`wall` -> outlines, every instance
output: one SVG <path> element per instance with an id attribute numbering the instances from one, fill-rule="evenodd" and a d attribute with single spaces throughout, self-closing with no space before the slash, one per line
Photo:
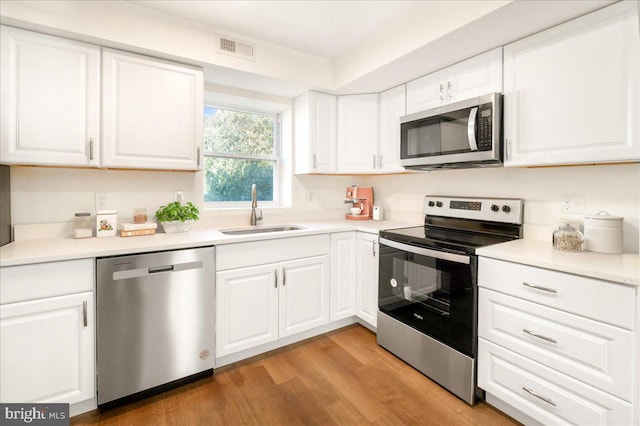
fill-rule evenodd
<path id="1" fill-rule="evenodd" d="M 342 218 L 348 206 L 344 204 L 344 190 L 351 184 L 373 185 L 376 203 L 383 206 L 386 219 L 418 224 L 422 222 L 422 200 L 425 194 L 523 198 L 525 202 L 525 238 L 549 240 L 560 216 L 560 195 L 585 195 L 587 214 L 605 210 L 611 214 L 624 217 L 624 243 L 626 252 L 638 252 L 640 209 L 640 164 L 541 168 L 496 168 L 436 171 L 423 173 L 373 176 L 293 176 L 291 207 L 263 209 L 265 224 Z M 15 224 L 70 222 L 75 212 L 84 211 L 95 212 L 95 192 L 107 192 L 109 207 L 118 209 L 120 221 L 130 220 L 135 207 L 146 207 L 151 217 L 159 206 L 173 200 L 175 190 L 184 190 L 186 200 L 201 205 L 202 173 L 12 167 L 11 172 L 12 202 L 12 217 Z M 203 212 L 196 228 L 216 228 L 248 225 L 250 209 L 249 205 L 242 208 Z M 568 216 L 579 219 L 583 218 L 581 214 Z"/>
<path id="2" fill-rule="evenodd" d="M 584 195 L 586 201 L 585 214 L 593 214 L 605 209 L 610 214 L 624 217 L 623 227 L 625 252 L 637 252 L 640 240 L 639 233 L 640 199 L 640 164 L 612 165 L 536 168 L 496 168 L 434 171 L 418 174 L 370 177 L 367 181 L 373 185 L 376 203 L 382 205 L 387 219 L 419 221 L 423 195 L 450 195 L 523 198 L 525 202 L 524 220 L 526 238 L 549 240 L 559 218 L 563 216 L 581 220 L 584 214 L 563 215 L 560 209 L 560 195 Z"/>
<path id="3" fill-rule="evenodd" d="M 11 214 L 14 225 L 72 222 L 75 212 L 90 212 L 95 215 L 95 192 L 107 192 L 107 208 L 117 209 L 120 222 L 131 220 L 134 208 L 145 207 L 151 218 L 159 206 L 174 200 L 174 191 L 184 190 L 184 199 L 202 207 L 202 173 L 162 171 L 137 171 L 32 167 L 11 167 Z M 345 187 L 353 183 L 362 184 L 364 179 L 340 176 L 299 176 L 292 179 L 292 198 L 290 207 L 264 209 L 264 223 L 273 223 L 296 220 L 339 219 L 347 209 L 343 203 Z M 196 228 L 237 226 L 249 224 L 250 206 L 248 202 L 246 207 L 213 211 L 203 211 Z M 69 233 L 71 228 L 65 227 L 62 232 Z M 311 193 L 311 201 L 306 197 Z"/>

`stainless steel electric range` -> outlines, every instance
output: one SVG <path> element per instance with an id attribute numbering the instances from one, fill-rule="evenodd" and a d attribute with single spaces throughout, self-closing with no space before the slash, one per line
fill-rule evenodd
<path id="1" fill-rule="evenodd" d="M 380 248 L 377 338 L 379 344 L 468 403 L 474 405 L 476 398 L 477 296 L 477 248 L 515 239 L 522 237 L 523 199 L 498 199 L 467 197 L 426 196 L 424 202 L 425 225 L 380 232 Z"/>

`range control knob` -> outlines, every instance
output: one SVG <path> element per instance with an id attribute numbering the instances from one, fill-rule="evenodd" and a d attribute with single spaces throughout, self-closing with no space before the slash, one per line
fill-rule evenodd
<path id="1" fill-rule="evenodd" d="M 506 213 L 509 213 L 511 211 L 511 207 L 508 205 L 503 205 L 502 207 L 502 211 Z"/>
<path id="2" fill-rule="evenodd" d="M 440 201 L 437 201 L 436 203 L 436 207 L 442 207 L 443 205 L 444 204 Z"/>
<path id="3" fill-rule="evenodd" d="M 490 208 L 492 212 L 498 212 L 500 209 L 498 205 L 494 204 L 492 204 Z"/>
<path id="4" fill-rule="evenodd" d="M 428 206 L 433 207 L 435 204 L 435 202 L 433 201 L 429 201 L 428 204 Z"/>

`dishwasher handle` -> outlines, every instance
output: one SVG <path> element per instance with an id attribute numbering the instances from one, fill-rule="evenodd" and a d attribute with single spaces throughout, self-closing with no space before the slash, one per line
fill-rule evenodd
<path id="1" fill-rule="evenodd" d="M 167 266 L 152 267 L 148 268 L 148 272 L 151 276 L 151 274 L 166 272 L 173 272 L 174 270 L 174 265 L 165 265 Z"/>
<path id="2" fill-rule="evenodd" d="M 113 272 L 112 280 L 114 281 L 139 278 L 162 273 L 176 273 L 178 272 L 196 269 L 203 269 L 204 265 L 204 261 L 199 261 L 189 262 L 158 266 L 138 268 L 118 271 Z"/>

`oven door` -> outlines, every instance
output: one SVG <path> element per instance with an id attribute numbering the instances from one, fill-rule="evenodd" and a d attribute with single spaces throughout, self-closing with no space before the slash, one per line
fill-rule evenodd
<path id="1" fill-rule="evenodd" d="M 378 304 L 380 311 L 457 350 L 471 357 L 475 356 L 476 339 L 477 297 L 477 283 L 476 279 L 477 263 L 476 256 L 441 251 L 404 244 L 380 237 L 379 290 Z"/>

